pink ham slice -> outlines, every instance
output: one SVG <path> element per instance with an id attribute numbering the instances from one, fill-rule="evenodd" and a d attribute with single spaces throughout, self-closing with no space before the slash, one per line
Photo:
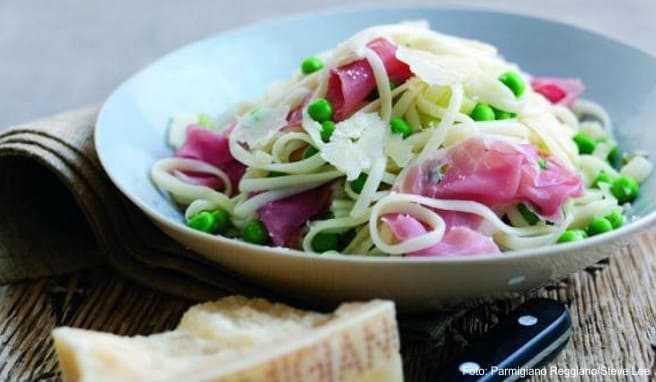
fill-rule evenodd
<path id="1" fill-rule="evenodd" d="M 361 59 L 335 69 L 331 70 L 326 97 L 333 107 L 335 120 L 340 121 L 349 117 L 362 106 L 369 96 L 376 88 L 376 82 L 372 68 L 366 59 Z M 396 47 L 386 39 L 379 38 L 370 42 L 367 46 L 376 52 L 383 62 L 388 75 L 391 81 L 398 85 L 412 76 L 409 66 L 396 58 Z"/>
<path id="2" fill-rule="evenodd" d="M 323 186 L 313 189 L 279 200 L 269 203 L 259 209 L 258 212 L 259 217 L 266 227 L 273 242 L 276 246 L 298 247 L 298 232 L 304 227 L 311 218 L 326 211 L 329 207 L 332 198 L 333 188 L 331 183 Z"/>
<path id="3" fill-rule="evenodd" d="M 555 158 L 545 158 L 547 169 L 540 169 L 537 162 L 540 158 L 535 147 L 531 145 L 513 145 L 502 141 L 471 138 L 450 150 L 445 157 L 435 160 L 429 160 L 411 169 L 400 185 L 400 191 L 444 199 L 470 200 L 479 202 L 493 208 L 524 202 L 532 204 L 541 215 L 552 220 L 557 220 L 562 205 L 569 197 L 582 195 L 582 183 L 579 176 L 559 163 Z"/>
<path id="4" fill-rule="evenodd" d="M 284 129 L 287 131 L 302 131 L 303 110 L 308 102 L 311 98 L 311 95 L 309 95 L 304 98 L 303 102 L 289 112 L 287 116 L 287 125 Z"/>
<path id="5" fill-rule="evenodd" d="M 554 104 L 561 104 L 569 106 L 572 106 L 579 95 L 583 92 L 585 88 L 582 82 L 579 79 L 551 77 L 536 77 L 531 80 L 531 85 L 534 90 L 542 95 Z"/>
<path id="6" fill-rule="evenodd" d="M 435 210 L 442 218 L 445 222 L 447 230 L 453 227 L 463 226 L 469 228 L 473 230 L 479 230 L 483 221 L 483 220 L 480 216 L 473 214 L 458 211 L 440 210 Z"/>
<path id="7" fill-rule="evenodd" d="M 408 253 L 407 256 L 460 256 L 501 253 L 499 248 L 490 237 L 484 235 L 465 225 L 461 225 L 451 226 L 455 222 L 446 220 L 447 226 L 445 234 L 442 240 L 438 243 L 430 247 L 414 252 Z M 414 237 L 420 236 L 428 232 L 425 226 L 415 218 L 405 214 L 391 214 L 383 217 L 383 221 L 390 229 L 395 239 L 401 242 Z M 448 212 L 453 216 L 459 213 Z M 444 217 L 444 210 L 439 214 Z"/>
<path id="8" fill-rule="evenodd" d="M 214 189 L 219 190 L 224 188 L 223 181 L 214 175 L 197 172 L 187 171 L 181 171 L 177 170 L 173 172 L 176 177 L 185 182 L 191 184 L 205 186 Z"/>
<path id="9" fill-rule="evenodd" d="M 523 161 L 523 155 L 508 145 L 502 144 L 494 145 L 494 149 L 490 149 L 481 139 L 470 139 L 450 151 L 447 157 L 440 160 L 430 160 L 411 170 L 403 183 L 403 191 L 432 197 L 448 199 L 473 200 L 488 205 L 494 205 L 513 199 L 519 186 L 521 176 L 520 167 Z M 440 171 L 445 173 L 440 176 Z"/>
<path id="10" fill-rule="evenodd" d="M 287 124 L 286 129 L 293 131 L 298 129 L 302 124 L 303 107 L 305 106 L 305 102 L 294 109 L 290 111 L 287 117 Z"/>
<path id="11" fill-rule="evenodd" d="M 546 168 L 543 170 L 536 166 L 529 164 L 534 162 L 525 161 L 522 167 L 522 176 L 517 193 L 516 199 L 531 203 L 541 215 L 552 220 L 557 220 L 562 206 L 570 197 L 581 196 L 583 192 L 583 187 L 581 179 L 577 174 L 565 168 L 553 158 L 545 158 Z M 535 152 L 535 158 L 539 158 L 534 147 L 530 146 Z"/>
<path id="12" fill-rule="evenodd" d="M 246 167 L 232 156 L 229 149 L 228 135 L 232 129 L 228 129 L 221 132 L 217 132 L 194 125 L 190 125 L 187 130 L 187 138 L 184 145 L 177 151 L 176 156 L 182 158 L 196 159 L 210 164 L 222 170 L 227 174 L 231 181 L 233 190 L 237 190 L 239 182 L 245 171 Z M 217 189 L 223 188 L 224 186 L 221 180 L 207 174 L 201 174 L 190 172 L 184 172 L 180 178 L 185 181 L 196 184 L 205 185 Z"/>

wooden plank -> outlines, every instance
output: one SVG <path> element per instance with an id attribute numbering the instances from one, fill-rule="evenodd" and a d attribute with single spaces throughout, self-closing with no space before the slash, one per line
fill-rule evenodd
<path id="1" fill-rule="evenodd" d="M 191 302 L 142 288 L 103 269 L 85 273 L 0 288 L 0 380 L 15 381 L 58 381 L 56 359 L 49 334 L 55 326 L 68 325 L 129 335 L 154 333 L 172 328 Z M 570 345 L 549 365 L 563 368 L 623 368 L 634 369 L 647 368 L 656 373 L 654 350 L 656 346 L 656 286 L 654 265 L 652 259 L 656 251 L 656 230 L 635 237 L 631 244 L 608 262 L 579 273 L 554 286 L 541 290 L 538 294 L 570 303 L 575 330 Z M 447 359 L 458 352 L 468 340 L 479 336 L 497 316 L 514 306 L 520 301 L 507 301 L 474 309 L 456 321 L 445 335 L 443 345 L 437 348 L 425 342 L 406 339 L 402 342 L 407 381 L 423 381 Z M 647 377 L 616 377 L 603 377 L 603 380 L 647 380 Z M 534 377 L 534 381 L 557 381 L 561 376 Z M 599 376 L 583 376 L 579 380 L 588 381 L 600 380 Z"/>
<path id="2" fill-rule="evenodd" d="M 187 301 L 142 288 L 105 271 L 56 278 L 2 288 L 0 296 L 0 381 L 57 381 L 56 359 L 49 334 L 55 326 L 67 325 L 130 335 L 156 333 L 173 327 L 191 303 Z"/>

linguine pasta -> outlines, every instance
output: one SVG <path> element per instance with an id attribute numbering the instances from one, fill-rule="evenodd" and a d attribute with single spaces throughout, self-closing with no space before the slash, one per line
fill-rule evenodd
<path id="1" fill-rule="evenodd" d="M 256 243 L 296 247 L 308 252 L 335 252 L 365 255 L 410 255 L 421 256 L 470 255 L 522 249 L 575 240 L 616 228 L 624 221 L 624 208 L 637 197 L 637 187 L 650 173 L 653 165 L 643 156 L 637 154 L 621 165 L 609 115 L 600 105 L 577 97 L 583 88 L 579 80 L 531 77 L 506 60 L 490 45 L 433 32 L 423 21 L 371 27 L 343 42 L 334 49 L 304 61 L 302 68 L 289 81 L 274 84 L 261 99 L 246 103 L 215 119 L 173 118 L 168 141 L 177 151 L 176 157 L 163 159 L 154 164 L 150 175 L 155 184 L 186 209 L 187 223 L 194 228 Z"/>

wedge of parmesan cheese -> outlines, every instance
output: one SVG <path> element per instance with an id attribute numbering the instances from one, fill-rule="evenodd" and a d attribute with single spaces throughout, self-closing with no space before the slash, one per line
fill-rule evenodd
<path id="1" fill-rule="evenodd" d="M 331 315 L 303 311 L 264 300 L 232 296 L 215 302 L 198 305 L 188 310 L 175 330 L 146 337 L 125 337 L 104 333 L 66 327 L 54 329 L 53 336 L 63 378 L 65 382 L 86 381 L 139 381 L 286 382 L 330 382 L 335 381 L 390 382 L 403 380 L 394 303 L 385 301 L 343 304 Z"/>

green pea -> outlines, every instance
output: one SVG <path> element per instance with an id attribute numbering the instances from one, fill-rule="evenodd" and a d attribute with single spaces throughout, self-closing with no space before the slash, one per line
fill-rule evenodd
<path id="1" fill-rule="evenodd" d="M 307 58 L 303 61 L 301 65 L 301 69 L 304 74 L 309 74 L 317 71 L 323 68 L 323 63 L 321 59 L 317 57 L 313 56 Z"/>
<path id="2" fill-rule="evenodd" d="M 321 125 L 321 130 L 320 134 L 322 139 L 324 142 L 328 142 L 330 139 L 336 128 L 336 124 L 332 121 L 328 120 L 329 121 L 324 121 Z"/>
<path id="3" fill-rule="evenodd" d="M 316 121 L 321 123 L 327 121 L 331 120 L 333 114 L 333 110 L 332 106 L 329 101 L 323 98 L 315 99 L 308 107 L 308 112 L 311 118 Z"/>
<path id="4" fill-rule="evenodd" d="M 628 176 L 618 176 L 612 183 L 610 188 L 611 192 L 617 199 L 620 203 L 624 203 L 631 202 L 635 200 L 639 194 L 640 186 L 636 180 Z"/>
<path id="5" fill-rule="evenodd" d="M 332 250 L 337 250 L 339 242 L 339 235 L 334 233 L 319 233 L 313 238 L 312 243 L 312 247 L 315 252 L 321 253 Z"/>
<path id="6" fill-rule="evenodd" d="M 537 224 L 540 220 L 541 219 L 524 204 L 518 204 L 517 207 L 518 210 L 524 219 L 529 225 L 533 225 Z"/>
<path id="7" fill-rule="evenodd" d="M 611 222 L 608 219 L 602 217 L 602 218 L 594 218 L 587 228 L 587 233 L 591 236 L 600 234 L 608 232 L 614 229 Z"/>
<path id="8" fill-rule="evenodd" d="M 390 127 L 392 132 L 400 135 L 404 138 L 408 137 L 412 133 L 412 129 L 404 119 L 400 117 L 395 117 L 390 120 Z"/>
<path id="9" fill-rule="evenodd" d="M 216 219 L 216 227 L 215 232 L 222 233 L 226 232 L 231 225 L 230 216 L 229 212 L 220 208 L 213 211 L 212 212 Z"/>
<path id="10" fill-rule="evenodd" d="M 187 221 L 187 225 L 192 228 L 200 231 L 208 233 L 212 233 L 216 222 L 216 218 L 208 211 L 202 211 L 190 217 Z"/>
<path id="11" fill-rule="evenodd" d="M 514 93 L 516 97 L 521 97 L 524 93 L 526 89 L 526 84 L 521 76 L 517 73 L 513 71 L 509 71 L 502 74 L 498 79 L 503 83 Z"/>
<path id="12" fill-rule="evenodd" d="M 492 107 L 486 104 L 482 103 L 477 103 L 470 115 L 473 120 L 478 121 L 490 121 L 495 119 L 495 113 Z"/>
<path id="13" fill-rule="evenodd" d="M 610 214 L 604 217 L 611 223 L 611 224 L 614 230 L 624 225 L 625 219 L 625 217 L 620 210 L 615 210 Z"/>
<path id="14" fill-rule="evenodd" d="M 222 209 L 218 209 L 213 211 L 201 211 L 188 219 L 187 224 L 190 227 L 203 232 L 212 233 L 223 232 L 230 226 L 230 216 L 228 212 Z"/>
<path id="15" fill-rule="evenodd" d="M 558 243 L 562 243 L 578 241 L 582 240 L 586 238 L 587 238 L 587 234 L 584 230 L 576 229 L 572 229 L 571 230 L 567 230 L 559 237 L 558 242 Z"/>
<path id="16" fill-rule="evenodd" d="M 593 182 L 592 187 L 599 188 L 599 184 L 601 183 L 605 183 L 612 184 L 613 180 L 611 176 L 607 172 L 602 170 L 599 173 Z"/>
<path id="17" fill-rule="evenodd" d="M 493 108 L 496 120 L 502 120 L 511 119 L 516 117 L 516 113 L 509 112 Z"/>
<path id="18" fill-rule="evenodd" d="M 614 166 L 618 164 L 620 160 L 620 155 L 619 150 L 617 145 L 614 145 L 609 152 L 607 156 L 607 160 L 610 164 Z"/>
<path id="19" fill-rule="evenodd" d="M 197 122 L 199 126 L 209 129 L 215 128 L 214 127 L 214 123 L 212 119 L 209 115 L 205 113 L 202 113 L 198 115 L 198 117 Z"/>
<path id="20" fill-rule="evenodd" d="M 361 173 L 358 178 L 351 182 L 350 184 L 353 191 L 358 194 L 361 193 L 367 179 L 367 174 L 363 173 Z"/>
<path id="21" fill-rule="evenodd" d="M 593 138 L 582 132 L 578 132 L 573 138 L 573 139 L 577 146 L 580 154 L 592 154 L 597 146 L 597 142 Z"/>
<path id="22" fill-rule="evenodd" d="M 319 152 L 319 150 L 313 146 L 308 146 L 304 151 L 303 155 L 303 159 L 307 159 L 313 156 Z"/>
<path id="23" fill-rule="evenodd" d="M 259 220 L 253 220 L 247 224 L 244 228 L 242 233 L 244 241 L 255 244 L 266 244 L 269 240 L 269 235 L 267 230 L 264 224 Z"/>
<path id="24" fill-rule="evenodd" d="M 548 165 L 546 161 L 542 158 L 541 158 L 537 160 L 537 163 L 540 169 L 542 170 L 546 170 L 548 167 Z"/>

